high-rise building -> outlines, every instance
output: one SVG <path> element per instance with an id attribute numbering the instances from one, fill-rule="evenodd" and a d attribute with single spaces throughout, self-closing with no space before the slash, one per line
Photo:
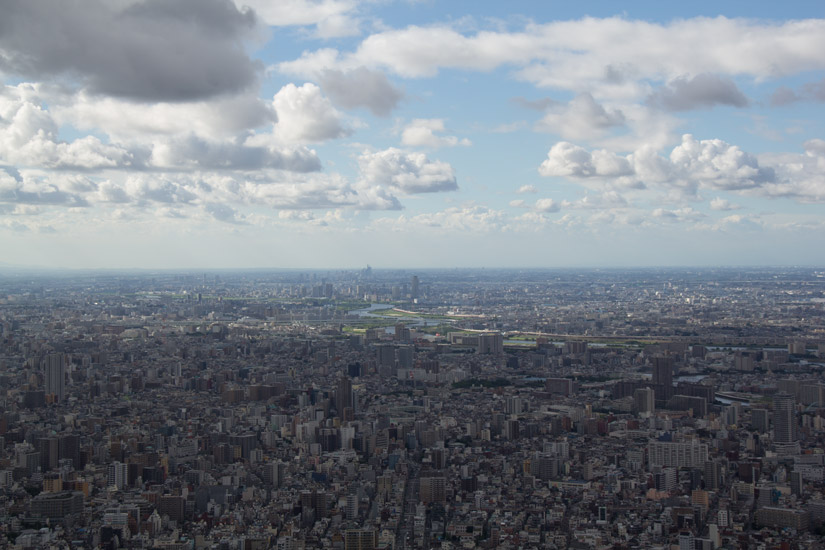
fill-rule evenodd
<path id="1" fill-rule="evenodd" d="M 797 440 L 796 433 L 796 420 L 795 411 L 796 407 L 795 398 L 791 395 L 783 392 L 775 395 L 773 399 L 773 403 L 774 443 L 792 443 Z"/>
<path id="2" fill-rule="evenodd" d="M 719 461 L 713 460 L 708 460 L 704 465 L 704 470 L 703 475 L 705 487 L 708 491 L 715 491 L 719 489 L 721 485 L 723 470 L 722 465 Z"/>
<path id="3" fill-rule="evenodd" d="M 40 455 L 40 467 L 42 472 L 44 473 L 57 468 L 59 456 L 59 441 L 57 437 L 47 437 L 37 439 L 37 449 Z"/>
<path id="4" fill-rule="evenodd" d="M 420 500 L 425 503 L 438 502 L 442 503 L 446 501 L 446 478 L 443 476 L 431 476 L 429 477 L 422 477 L 419 479 L 420 485 Z"/>
<path id="5" fill-rule="evenodd" d="M 122 489 L 127 485 L 128 479 L 128 465 L 117 461 L 108 465 L 108 481 L 107 485 L 110 487 L 115 487 L 118 489 Z"/>
<path id="6" fill-rule="evenodd" d="M 411 297 L 414 301 L 419 298 L 419 279 L 417 275 L 413 275 L 411 278 L 411 286 L 410 284 L 411 292 Z"/>
<path id="7" fill-rule="evenodd" d="M 634 406 L 637 413 L 642 414 L 646 414 L 653 413 L 655 409 L 655 394 L 653 388 L 641 388 L 634 391 Z"/>
<path id="8" fill-rule="evenodd" d="M 43 367 L 45 378 L 46 395 L 51 394 L 59 404 L 65 400 L 65 356 L 62 354 L 50 354 L 43 359 Z"/>
<path id="9" fill-rule="evenodd" d="M 376 350 L 377 358 L 379 365 L 384 366 L 391 367 L 395 366 L 396 355 L 394 346 L 387 344 L 377 346 Z"/>
<path id="10" fill-rule="evenodd" d="M 80 438 L 75 434 L 68 434 L 58 437 L 58 456 L 60 461 L 66 459 L 71 460 L 72 467 L 77 470 L 81 470 L 86 465 L 81 461 L 80 442 Z"/>
<path id="11" fill-rule="evenodd" d="M 650 441 L 648 445 L 648 457 L 650 466 L 657 466 L 681 468 L 685 467 L 694 468 L 702 468 L 707 460 L 708 452 L 708 446 L 696 440 L 692 440 L 688 442 L 678 442 Z"/>
<path id="12" fill-rule="evenodd" d="M 372 550 L 378 546 L 378 540 L 377 531 L 373 529 L 349 529 L 345 531 L 344 541 L 345 545 L 344 546 L 345 550 Z"/>
<path id="13" fill-rule="evenodd" d="M 346 408 L 354 409 L 354 399 L 351 381 L 348 376 L 344 376 L 339 379 L 337 386 L 335 397 L 336 401 L 336 407 L 340 416 Z"/>
<path id="14" fill-rule="evenodd" d="M 500 333 L 484 333 L 478 335 L 478 345 L 477 352 L 483 354 L 503 354 L 503 335 Z"/>
<path id="15" fill-rule="evenodd" d="M 653 372 L 653 376 L 652 381 L 654 385 L 660 385 L 669 387 L 672 386 L 673 378 L 673 372 L 674 358 L 671 356 L 656 356 L 652 358 Z"/>
<path id="16" fill-rule="evenodd" d="M 754 429 L 761 433 L 766 433 L 769 429 L 769 410 L 762 408 L 754 408 L 751 412 L 751 422 Z"/>
<path id="17" fill-rule="evenodd" d="M 679 550 L 695 550 L 695 539 L 693 533 L 689 531 L 684 531 L 679 534 L 678 539 L 679 546 Z"/>

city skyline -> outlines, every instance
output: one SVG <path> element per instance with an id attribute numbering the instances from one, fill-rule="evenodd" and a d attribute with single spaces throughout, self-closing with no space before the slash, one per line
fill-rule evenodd
<path id="1" fill-rule="evenodd" d="M 577 7 L 511 3 L 361 2 L 349 0 L 269 2 L 250 0 L 88 2 L 78 6 L 40 0 L 9 5 L 0 34 L 0 267 L 119 269 L 343 268 L 566 267 L 825 265 L 825 210 L 825 6 L 807 2 L 774 5 L 697 2 L 685 7 L 644 1 L 624 10 L 607 3 Z"/>

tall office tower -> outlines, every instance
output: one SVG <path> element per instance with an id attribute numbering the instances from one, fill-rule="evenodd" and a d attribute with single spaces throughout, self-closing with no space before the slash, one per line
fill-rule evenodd
<path id="1" fill-rule="evenodd" d="M 754 429 L 761 433 L 766 433 L 769 429 L 769 410 L 761 408 L 756 408 L 751 410 L 751 422 Z"/>
<path id="2" fill-rule="evenodd" d="M 673 378 L 673 372 L 674 358 L 671 356 L 656 356 L 652 358 L 653 370 L 653 377 L 652 381 L 654 385 L 672 386 Z"/>
<path id="3" fill-rule="evenodd" d="M 43 359 L 43 368 L 45 376 L 45 384 L 46 394 L 53 394 L 59 404 L 65 400 L 65 356 L 62 354 L 50 354 Z"/>
<path id="4" fill-rule="evenodd" d="M 264 482 L 267 484 L 277 488 L 283 485 L 286 468 L 285 464 L 279 461 L 272 461 L 274 462 L 269 462 L 264 465 Z"/>
<path id="5" fill-rule="evenodd" d="M 722 465 L 719 461 L 709 460 L 704 463 L 703 471 L 704 470 L 703 474 L 705 485 L 705 489 L 709 491 L 715 491 L 720 488 L 723 474 L 723 469 Z"/>
<path id="6" fill-rule="evenodd" d="M 343 413 L 346 408 L 353 409 L 354 407 L 354 401 L 351 380 L 346 376 L 339 379 L 335 395 L 336 403 L 336 407 L 340 417 Z"/>
<path id="7" fill-rule="evenodd" d="M 118 489 L 122 489 L 127 485 L 128 479 L 128 465 L 120 462 L 116 461 L 108 465 L 107 487 L 114 487 Z"/>
<path id="8" fill-rule="evenodd" d="M 655 409 L 655 394 L 653 388 L 641 388 L 634 391 L 634 406 L 637 413 L 644 414 L 653 413 Z"/>
<path id="9" fill-rule="evenodd" d="M 57 437 L 46 437 L 37 439 L 37 449 L 40 455 L 40 462 L 41 472 L 45 473 L 58 467 L 59 453 L 59 441 Z"/>
<path id="10" fill-rule="evenodd" d="M 415 300 L 419 297 L 419 279 L 417 275 L 413 275 L 411 278 L 411 298 Z"/>
<path id="11" fill-rule="evenodd" d="M 793 443 L 797 439 L 796 435 L 795 398 L 787 393 L 779 393 L 774 396 L 773 401 L 774 443 Z"/>
<path id="12" fill-rule="evenodd" d="M 377 358 L 379 365 L 391 367 L 395 366 L 396 357 L 395 348 L 393 345 L 385 344 L 377 346 L 376 351 Z"/>
<path id="13" fill-rule="evenodd" d="M 58 456 L 59 460 L 69 459 L 72 463 L 72 467 L 77 470 L 82 470 L 85 465 L 81 460 L 80 443 L 80 438 L 75 434 L 68 434 L 59 436 L 58 441 Z"/>
<path id="14" fill-rule="evenodd" d="M 790 475 L 790 483 L 792 495 L 793 494 L 798 496 L 803 494 L 804 482 L 803 477 L 801 472 L 793 471 Z"/>

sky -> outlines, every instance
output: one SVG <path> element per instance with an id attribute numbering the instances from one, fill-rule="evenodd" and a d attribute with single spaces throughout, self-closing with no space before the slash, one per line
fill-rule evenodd
<path id="1" fill-rule="evenodd" d="M 6 0 L 0 18 L 0 266 L 180 269 L 223 268 L 479 267 L 556 267 L 825 265 L 825 2 L 620 2 L 358 0 Z"/>

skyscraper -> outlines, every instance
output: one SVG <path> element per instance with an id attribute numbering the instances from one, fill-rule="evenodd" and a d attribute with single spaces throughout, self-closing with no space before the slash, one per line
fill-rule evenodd
<path id="1" fill-rule="evenodd" d="M 339 379 L 335 396 L 336 402 L 336 406 L 339 416 L 343 415 L 345 409 L 354 409 L 354 400 L 351 380 L 346 376 L 344 376 Z"/>
<path id="2" fill-rule="evenodd" d="M 419 280 L 417 275 L 413 275 L 411 278 L 411 298 L 414 300 L 419 297 Z"/>
<path id="3" fill-rule="evenodd" d="M 793 443 L 796 439 L 795 398 L 789 394 L 785 393 L 777 393 L 773 399 L 773 403 L 774 443 Z"/>
<path id="4" fill-rule="evenodd" d="M 674 358 L 671 356 L 656 356 L 652 358 L 653 370 L 653 376 L 652 381 L 654 385 L 660 385 L 668 387 L 672 386 Z"/>
<path id="5" fill-rule="evenodd" d="M 655 394 L 653 388 L 640 388 L 634 391 L 634 405 L 636 412 L 640 414 L 653 413 L 655 409 Z"/>
<path id="6" fill-rule="evenodd" d="M 58 403 L 62 403 L 65 398 L 65 358 L 63 354 L 50 354 L 43 359 L 43 367 L 45 378 L 45 383 L 46 395 L 50 394 L 54 395 Z"/>

